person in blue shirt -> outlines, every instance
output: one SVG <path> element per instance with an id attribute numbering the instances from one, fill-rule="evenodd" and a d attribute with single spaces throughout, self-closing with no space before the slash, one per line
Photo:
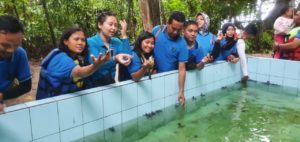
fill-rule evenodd
<path id="1" fill-rule="evenodd" d="M 185 22 L 185 15 L 181 12 L 177 11 L 173 11 L 175 12 L 172 12 L 168 20 L 168 21 L 167 25 L 159 25 L 154 27 L 152 31 L 152 33 L 156 38 L 154 52 L 155 63 L 156 63 L 158 73 L 165 72 L 178 69 L 179 71 L 179 90 L 178 101 L 180 101 L 180 99 L 183 106 L 185 104 L 184 89 L 184 88 L 186 73 L 185 63 L 187 62 L 188 58 L 188 52 L 187 45 L 183 37 L 180 35 L 182 31 L 184 22 Z"/>
<path id="2" fill-rule="evenodd" d="M 183 35 L 187 43 L 189 54 L 188 63 L 187 61 L 186 66 L 187 70 L 195 69 L 196 68 L 200 70 L 204 68 L 205 63 L 209 62 L 208 61 L 208 58 L 205 54 L 202 47 L 200 45 L 197 41 L 196 39 L 198 31 L 198 25 L 196 21 L 191 20 L 184 22 L 183 31 Z"/>
<path id="3" fill-rule="evenodd" d="M 216 40 L 216 36 L 210 32 L 209 33 L 210 20 L 209 16 L 205 13 L 203 12 L 199 12 L 201 13 L 197 13 L 196 17 L 196 21 L 198 24 L 198 32 L 196 40 L 200 44 L 204 55 L 208 57 L 209 61 L 210 62 L 211 62 L 213 57 L 212 58 L 212 53 L 214 45 Z"/>
<path id="4" fill-rule="evenodd" d="M 237 44 L 238 36 L 235 30 L 236 30 L 234 25 L 231 23 L 225 23 L 222 27 L 222 33 L 218 34 L 218 36 L 215 45 L 214 44 L 214 49 L 219 49 L 219 53 L 217 57 L 213 59 L 215 60 L 213 61 L 219 61 L 226 60 L 232 63 L 237 63 L 239 60 L 237 50 Z"/>
<path id="5" fill-rule="evenodd" d="M 19 97 L 20 96 L 31 90 L 31 78 L 32 78 L 26 52 L 21 46 L 24 34 L 24 30 L 23 26 L 19 20 L 14 17 L 10 16 L 0 16 L 0 111 L 3 111 L 4 107 L 3 100 Z"/>
<path id="6" fill-rule="evenodd" d="M 96 59 L 93 55 L 91 56 L 92 62 L 91 64 L 87 64 L 83 58 L 88 54 L 88 48 L 86 43 L 86 39 L 83 31 L 79 28 L 71 28 L 64 31 L 60 39 L 59 47 L 51 51 L 44 59 L 41 64 L 40 78 L 39 80 L 36 98 L 38 100 L 59 95 L 63 94 L 70 93 L 84 89 L 85 83 L 83 79 L 87 77 L 93 73 L 106 62 L 110 59 L 110 53 L 104 54 L 100 54 Z"/>
<path id="7" fill-rule="evenodd" d="M 116 63 L 126 66 L 130 65 L 131 59 L 131 49 L 128 42 L 126 42 L 127 38 L 126 33 L 126 28 L 126 23 L 123 21 L 120 22 L 122 27 L 121 32 L 124 41 L 120 41 L 118 38 L 114 37 L 118 29 L 118 25 L 116 16 L 112 12 L 106 11 L 102 11 L 97 18 L 97 27 L 98 31 L 97 34 L 87 39 L 87 42 L 89 46 L 89 54 L 93 54 L 97 57 L 100 53 L 104 54 L 111 49 L 111 58 L 100 68 L 88 79 L 89 81 L 88 86 L 91 87 L 102 86 L 115 83 Z M 92 63 L 92 58 L 87 56 L 89 62 Z"/>
<path id="8" fill-rule="evenodd" d="M 141 79 L 144 75 L 148 74 L 150 78 L 154 68 L 154 62 L 153 53 L 155 38 L 153 34 L 149 32 L 145 31 L 146 32 L 142 32 L 137 39 L 134 45 L 132 62 L 130 64 L 127 68 L 129 73 L 130 73 L 132 80 L 137 81 Z"/>

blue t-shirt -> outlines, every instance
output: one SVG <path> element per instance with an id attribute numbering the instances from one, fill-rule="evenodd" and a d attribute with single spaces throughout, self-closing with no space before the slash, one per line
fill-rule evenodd
<path id="1" fill-rule="evenodd" d="M 298 30 L 296 37 L 296 38 L 300 39 L 300 30 Z"/>
<path id="2" fill-rule="evenodd" d="M 237 44 L 235 44 L 232 48 L 228 50 L 222 49 L 222 46 L 226 44 L 227 43 L 226 39 L 222 39 L 220 42 L 221 50 L 219 55 L 216 59 L 215 61 L 222 61 L 227 60 L 227 58 L 230 54 L 237 53 Z"/>
<path id="3" fill-rule="evenodd" d="M 25 50 L 22 48 L 20 47 L 16 49 L 11 58 L 9 59 L 0 60 L 0 92 L 2 92 L 6 90 L 11 84 L 14 79 L 18 79 L 19 82 L 23 82 L 27 80 L 31 79 L 31 74 L 28 59 Z"/>
<path id="4" fill-rule="evenodd" d="M 113 79 L 115 75 L 115 66 L 116 64 L 114 60 L 113 61 L 113 56 L 114 56 L 120 53 L 124 53 L 131 54 L 131 48 L 130 50 L 129 40 L 123 39 L 121 42 L 118 38 L 112 37 L 109 42 L 109 46 L 112 50 L 112 55 L 109 61 L 106 62 L 89 78 L 93 80 L 98 80 L 102 78 L 109 77 L 110 77 Z M 98 57 L 100 53 L 105 54 L 107 50 L 107 49 L 104 44 L 103 41 L 100 36 L 98 32 L 96 35 L 87 39 L 87 42 L 89 46 L 89 55 L 88 60 L 90 64 L 92 63 L 92 59 L 89 56 L 93 54 L 96 58 Z"/>
<path id="5" fill-rule="evenodd" d="M 142 66 L 142 62 L 140 58 L 141 57 L 138 57 L 137 53 L 133 51 L 133 57 L 131 62 L 128 66 L 127 68 L 130 75 L 133 73 L 138 71 Z"/>
<path id="6" fill-rule="evenodd" d="M 203 55 L 205 55 L 206 57 L 207 54 L 212 52 L 216 38 L 216 36 L 209 32 L 203 35 L 199 33 L 197 35 L 196 41 L 199 43 L 202 49 L 201 49 L 203 53 Z"/>
<path id="7" fill-rule="evenodd" d="M 171 39 L 168 35 L 166 30 L 166 26 L 164 26 L 164 27 L 160 32 L 156 38 L 154 52 L 154 56 L 157 67 L 157 72 L 159 73 L 178 69 L 178 63 L 181 62 L 187 62 L 188 58 L 188 51 L 186 42 L 182 36 L 181 38 L 181 36 L 176 39 Z M 155 35 L 160 28 L 161 27 L 159 24 L 158 26 L 154 27 L 151 34 Z"/>
<path id="8" fill-rule="evenodd" d="M 76 64 L 72 58 L 68 56 L 65 52 L 61 52 L 52 58 L 47 67 L 48 76 L 47 78 L 49 81 L 53 86 L 53 87 L 57 87 L 61 85 L 63 81 L 64 82 L 73 82 L 73 79 L 71 75 L 72 71 L 78 64 Z"/>
<path id="9" fill-rule="evenodd" d="M 190 62 L 198 64 L 203 58 L 204 56 L 203 51 L 202 49 L 204 48 L 200 47 L 200 46 L 197 41 L 196 41 L 193 47 L 189 49 L 188 48 L 189 55 L 188 62 Z"/>

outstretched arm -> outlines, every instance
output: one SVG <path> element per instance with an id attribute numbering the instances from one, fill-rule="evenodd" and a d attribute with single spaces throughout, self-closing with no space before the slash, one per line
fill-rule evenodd
<path id="1" fill-rule="evenodd" d="M 31 79 L 29 79 L 27 80 L 22 82 L 15 86 L 9 88 L 3 92 L 1 93 L 0 94 L 3 94 L 1 95 L 0 96 L 0 100 L 4 100 L 9 99 L 16 98 L 30 91 L 31 89 L 31 81 L 32 83 Z"/>
<path id="2" fill-rule="evenodd" d="M 179 90 L 178 101 L 182 100 L 181 101 L 183 107 L 185 104 L 185 100 L 184 89 L 186 74 L 185 62 L 184 64 L 184 62 L 180 62 L 179 65 L 179 72 L 178 76 L 179 74 L 178 80 L 179 78 Z"/>

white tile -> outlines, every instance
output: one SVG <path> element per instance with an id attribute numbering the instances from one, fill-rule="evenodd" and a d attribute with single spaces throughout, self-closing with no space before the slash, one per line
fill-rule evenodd
<path id="1" fill-rule="evenodd" d="M 34 142 L 60 142 L 60 134 L 58 133 L 51 135 L 38 139 L 33 141 Z"/>
<path id="2" fill-rule="evenodd" d="M 64 100 L 58 102 L 59 121 L 60 125 L 60 130 L 64 130 L 77 126 L 81 125 L 83 121 L 82 120 L 82 112 L 81 97 L 73 97 L 75 98 L 71 98 Z"/>
<path id="3" fill-rule="evenodd" d="M 205 84 L 208 84 L 213 82 L 214 80 L 215 69 L 214 71 L 215 67 L 214 69 L 213 65 L 209 66 L 205 68 L 206 69 L 205 74 L 206 78 L 205 82 L 206 80 Z"/>
<path id="4" fill-rule="evenodd" d="M 266 59 L 262 58 L 258 60 L 258 65 L 257 74 L 268 75 L 270 74 L 270 59 Z"/>
<path id="5" fill-rule="evenodd" d="M 169 107 L 176 104 L 178 99 L 177 100 L 178 96 L 176 93 L 175 95 L 171 95 L 167 97 L 166 97 L 164 101 L 165 101 L 165 107 Z"/>
<path id="6" fill-rule="evenodd" d="M 257 81 L 261 82 L 265 82 L 269 81 L 269 76 L 260 74 L 257 74 Z"/>
<path id="7" fill-rule="evenodd" d="M 166 75 L 164 78 L 165 95 L 166 96 L 173 94 L 178 92 L 179 89 L 178 84 L 178 74 L 169 74 L 171 75 Z M 188 74 L 186 71 L 186 75 Z M 160 96 L 159 98 L 161 98 Z"/>
<path id="8" fill-rule="evenodd" d="M 297 88 L 298 86 L 298 82 L 300 81 L 297 80 L 285 78 L 283 82 L 283 86 L 292 87 Z"/>
<path id="9" fill-rule="evenodd" d="M 249 80 L 251 80 L 256 81 L 257 79 L 257 74 L 255 73 L 251 73 L 250 71 L 249 76 Z"/>
<path id="10" fill-rule="evenodd" d="M 205 74 L 205 70 L 206 72 L 205 68 L 201 70 L 196 72 L 196 87 L 203 85 L 206 81 L 205 80 L 205 76 L 206 78 Z"/>
<path id="11" fill-rule="evenodd" d="M 19 104 L 15 105 L 7 107 L 4 108 L 4 112 L 7 113 L 16 111 L 24 109 L 27 109 L 28 108 L 27 105 L 23 104 Z"/>
<path id="12" fill-rule="evenodd" d="M 270 76 L 270 83 L 272 84 L 281 85 L 282 87 L 283 83 L 283 78 L 281 77 L 274 76 Z"/>
<path id="13" fill-rule="evenodd" d="M 165 93 L 164 95 L 165 91 L 165 87 L 164 78 L 162 77 L 158 78 L 156 78 L 152 79 L 152 100 L 156 100 L 164 97 Z"/>
<path id="14" fill-rule="evenodd" d="M 126 110 L 137 106 L 138 99 L 137 94 L 138 90 L 137 88 L 137 84 L 135 83 L 131 84 L 129 84 L 122 86 L 122 110 Z"/>
<path id="15" fill-rule="evenodd" d="M 257 68 L 258 62 L 257 64 L 258 60 L 258 59 L 254 57 L 248 57 L 248 68 L 250 73 L 257 73 Z"/>
<path id="16" fill-rule="evenodd" d="M 121 112 L 121 99 L 122 95 L 121 92 L 121 88 L 119 87 L 114 88 L 108 89 L 103 91 L 103 95 L 104 109 L 104 117 L 117 113 Z"/>
<path id="17" fill-rule="evenodd" d="M 285 66 L 285 61 L 283 60 L 270 60 L 270 75 L 273 76 L 279 77 L 283 77 Z"/>
<path id="18" fill-rule="evenodd" d="M 121 124 L 121 113 L 116 113 L 118 114 L 111 115 L 107 117 L 104 118 L 104 129 L 107 129 L 118 125 Z"/>
<path id="19" fill-rule="evenodd" d="M 164 109 L 164 99 L 161 99 L 153 101 L 151 105 L 152 111 L 155 111 Z"/>
<path id="20" fill-rule="evenodd" d="M 67 130 L 61 132 L 61 142 L 66 142 L 75 141 L 83 138 L 83 126 L 81 125 L 82 126 L 75 127 L 71 129 Z"/>
<path id="21" fill-rule="evenodd" d="M 124 111 L 122 111 L 122 123 L 125 123 L 129 121 L 137 118 L 137 110 L 138 112 L 137 107 Z"/>
<path id="22" fill-rule="evenodd" d="M 55 102 L 53 103 L 51 103 L 37 106 L 33 107 L 30 108 L 30 115 L 31 119 L 32 131 L 33 139 L 37 139 L 42 137 L 56 133 L 59 133 L 59 127 L 58 114 L 57 103 Z"/>
<path id="23" fill-rule="evenodd" d="M 82 104 L 83 118 L 83 122 L 85 123 L 93 121 L 103 117 L 103 110 L 104 112 L 103 105 L 102 92 L 100 91 L 101 92 L 96 92 L 91 94 L 83 95 L 82 98 Z"/>
<path id="24" fill-rule="evenodd" d="M 186 72 L 185 88 L 185 90 L 192 89 L 190 88 L 195 88 L 197 85 L 197 72 L 199 72 L 199 70 L 197 69 L 189 71 Z M 170 89 L 170 90 L 174 90 L 173 91 L 169 91 L 169 93 L 166 93 L 167 95 L 173 94 L 178 92 L 179 88 L 178 88 L 178 75 L 176 75 L 176 77 L 177 81 L 174 80 L 174 82 L 176 82 L 177 84 L 173 84 L 175 85 L 173 86 L 177 88 L 173 89 L 169 88 L 169 89 L 167 88 L 171 82 L 172 81 L 169 81 L 170 83 L 167 82 L 167 78 L 165 78 L 166 83 L 165 87 L 166 85 L 166 92 Z M 177 92 L 175 92 L 176 90 Z"/>
<path id="25" fill-rule="evenodd" d="M 16 111 L 3 114 L 0 115 L 0 125 L 2 130 L 0 132 L 0 141 L 3 142 L 13 142 L 32 141 L 31 128 L 30 123 L 30 119 L 29 110 L 27 109 L 21 109 L 23 110 L 18 110 Z"/>
<path id="26" fill-rule="evenodd" d="M 140 117 L 147 113 L 151 112 L 151 103 L 148 103 L 138 106 L 138 117 Z"/>
<path id="27" fill-rule="evenodd" d="M 284 76 L 285 78 L 294 79 L 299 79 L 300 65 L 299 61 L 292 61 L 286 60 L 285 63 L 286 61 L 285 65 Z"/>
<path id="28" fill-rule="evenodd" d="M 84 132 L 84 136 L 86 137 L 97 133 L 103 130 L 104 130 L 104 125 L 103 121 L 105 120 L 102 119 L 98 119 L 98 120 L 88 123 L 84 124 L 83 126 Z"/>
<path id="29" fill-rule="evenodd" d="M 142 81 L 137 83 L 138 93 L 138 105 L 144 104 L 150 102 L 151 102 L 152 94 L 151 80 L 145 80 L 147 81 Z"/>

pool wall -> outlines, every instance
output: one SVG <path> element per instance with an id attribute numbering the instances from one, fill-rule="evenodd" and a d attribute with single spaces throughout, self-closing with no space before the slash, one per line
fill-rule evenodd
<path id="1" fill-rule="evenodd" d="M 99 133 L 100 137 L 111 137 L 110 131 L 105 131 L 110 128 L 115 127 L 116 131 L 120 131 L 118 126 L 130 121 L 132 125 L 145 125 L 145 122 L 135 121 L 131 121 L 152 111 L 162 110 L 177 103 L 178 81 L 178 71 L 172 71 L 170 72 L 153 75 L 151 81 L 146 76 L 140 82 L 126 81 L 110 85 L 86 90 L 74 93 L 37 101 L 30 102 L 5 108 L 5 113 L 0 114 L 0 142 L 26 142 L 30 141 L 39 142 L 54 142 L 58 141 L 62 142 L 78 140 L 84 137 Z M 240 63 L 234 64 L 223 62 L 217 62 L 219 63 L 209 64 L 201 71 L 195 70 L 187 72 L 185 90 L 186 99 L 190 99 L 194 96 L 198 96 L 225 86 L 233 84 L 239 81 L 241 76 Z M 250 77 L 253 81 L 268 82 L 280 85 L 299 88 L 299 77 L 300 63 L 292 61 L 278 60 L 264 58 L 248 57 Z"/>
<path id="2" fill-rule="evenodd" d="M 300 81 L 300 62 L 298 61 L 283 60 L 268 58 L 248 57 L 249 72 L 250 78 L 250 79 L 255 81 L 268 83 L 283 86 L 296 88 L 300 88 L 299 79 Z"/>

